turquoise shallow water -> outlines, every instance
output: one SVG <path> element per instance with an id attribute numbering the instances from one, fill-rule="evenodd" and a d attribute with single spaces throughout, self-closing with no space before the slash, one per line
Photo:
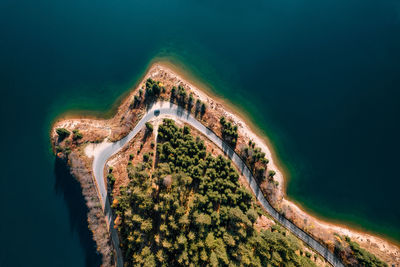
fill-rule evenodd
<path id="1" fill-rule="evenodd" d="M 0 266 L 98 266 L 99 259 L 87 228 L 84 203 L 78 185 L 56 161 L 50 151 L 48 132 L 53 120 L 68 111 L 79 110 L 86 114 L 109 115 L 115 101 L 137 82 L 150 62 L 156 58 L 166 58 L 180 65 L 220 96 L 227 99 L 248 115 L 271 140 L 282 164 L 289 172 L 288 196 L 322 218 L 338 221 L 400 241 L 399 176 L 398 172 L 400 89 L 400 4 L 391 0 L 317 1 L 282 0 L 220 3 L 215 1 L 135 1 L 131 0 L 105 1 L 16 1 L 2 0 L 0 4 L 0 66 L 1 112 L 4 125 L 1 131 L 1 159 L 3 169 L 0 178 L 0 201 L 3 214 L 0 224 L 1 247 Z"/>

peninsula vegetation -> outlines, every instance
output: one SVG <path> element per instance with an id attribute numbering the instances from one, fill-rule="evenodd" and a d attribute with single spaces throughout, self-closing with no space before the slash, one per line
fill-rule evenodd
<path id="1" fill-rule="evenodd" d="M 113 206 L 117 216 L 115 223 L 121 238 L 124 259 L 127 266 L 240 266 L 314 266 L 314 264 L 306 255 L 300 256 L 301 244 L 297 239 L 277 225 L 268 230 L 256 230 L 254 225 L 258 217 L 264 213 L 256 204 L 252 195 L 238 181 L 239 175 L 229 160 L 221 156 L 215 157 L 208 153 L 202 139 L 193 137 L 188 126 L 178 128 L 171 119 L 164 119 L 158 130 L 157 144 L 152 152 L 144 154 L 141 162 L 135 165 L 130 163 L 126 166 L 130 184 L 120 189 L 120 195 L 114 199 Z"/>
<path id="2" fill-rule="evenodd" d="M 202 265 L 309 266 L 326 266 L 326 261 L 289 232 L 280 226 L 265 212 L 240 180 L 240 175 L 230 161 L 221 153 L 216 153 L 216 146 L 187 126 L 167 119 L 156 123 L 148 122 L 134 139 L 106 164 L 110 167 L 106 176 L 108 194 L 112 203 L 114 228 L 118 231 L 125 264 L 129 266 L 144 265 L 149 266 L 168 265 Z M 113 118 L 105 120 L 83 119 L 69 119 L 56 122 L 51 133 L 53 148 L 59 159 L 64 160 L 70 166 L 71 172 L 79 181 L 89 209 L 88 222 L 99 251 L 103 256 L 103 266 L 114 266 L 113 248 L 93 178 L 92 162 L 98 148 L 104 143 L 118 141 L 128 134 L 155 102 L 163 101 L 175 104 L 189 112 L 200 122 L 222 139 L 239 155 L 252 172 L 264 196 L 277 211 L 324 245 L 348 266 L 388 266 L 381 258 L 391 264 L 400 262 L 400 254 L 398 248 L 379 238 L 357 233 L 348 237 L 346 231 L 342 231 L 299 211 L 284 199 L 282 174 L 274 163 L 270 151 L 242 120 L 226 110 L 223 104 L 209 97 L 166 67 L 156 64 L 151 68 L 143 81 L 121 105 Z"/>

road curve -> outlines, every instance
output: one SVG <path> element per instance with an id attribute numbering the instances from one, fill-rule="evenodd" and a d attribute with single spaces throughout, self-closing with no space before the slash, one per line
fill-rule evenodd
<path id="1" fill-rule="evenodd" d="M 110 143 L 106 146 L 94 157 L 93 166 L 93 171 L 99 192 L 102 206 L 106 215 L 106 218 L 109 224 L 112 240 L 117 251 L 117 266 L 122 266 L 122 256 L 119 245 L 119 241 L 117 231 L 113 227 L 113 219 L 106 186 L 104 182 L 104 170 L 107 160 L 121 149 L 125 145 L 142 129 L 146 122 L 155 117 L 160 116 L 172 116 L 191 125 L 202 133 L 223 150 L 226 155 L 231 159 L 247 180 L 254 194 L 264 208 L 274 219 L 315 250 L 331 264 L 336 267 L 344 267 L 340 260 L 324 246 L 317 241 L 311 236 L 302 230 L 275 210 L 265 198 L 255 179 L 247 166 L 237 153 L 211 130 L 202 124 L 184 109 L 176 105 L 169 102 L 157 102 L 147 111 L 143 117 L 130 133 L 122 139 L 114 143 Z M 154 110 L 159 110 L 156 115 Z"/>

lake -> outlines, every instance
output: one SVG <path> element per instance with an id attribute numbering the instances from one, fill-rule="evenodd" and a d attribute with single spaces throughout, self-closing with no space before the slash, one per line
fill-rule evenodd
<path id="1" fill-rule="evenodd" d="M 108 1 L 0 0 L 0 77 L 2 126 L 1 135 L 1 159 L 3 169 L 0 179 L 0 202 L 2 207 L 0 266 L 99 266 L 100 260 L 86 222 L 86 209 L 79 185 L 52 154 L 49 139 L 49 131 L 54 120 L 67 114 L 111 116 L 116 104 L 143 75 L 151 62 L 165 60 L 177 65 L 215 93 L 233 104 L 269 137 L 279 161 L 288 174 L 287 196 L 316 216 L 381 235 L 394 241 L 400 242 L 399 174 L 398 169 L 400 142 L 400 2 L 395 0 L 341 0 L 309 1 L 299 0 L 205 1 L 161 0 L 147 1 L 125 0 Z"/>

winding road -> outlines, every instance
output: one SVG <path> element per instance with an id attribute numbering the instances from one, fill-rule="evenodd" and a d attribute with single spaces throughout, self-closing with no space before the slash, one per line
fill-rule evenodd
<path id="1" fill-rule="evenodd" d="M 206 136 L 220 148 L 224 151 L 224 152 L 233 162 L 247 180 L 254 194 L 264 208 L 273 218 L 325 258 L 331 265 L 340 267 L 344 266 L 338 258 L 325 247 L 308 234 L 295 225 L 274 209 L 265 198 L 263 194 L 251 172 L 244 162 L 236 152 L 212 131 L 197 120 L 184 109 L 176 105 L 169 102 L 157 102 L 147 111 L 143 117 L 130 133 L 122 139 L 114 143 L 108 143 L 95 155 L 93 163 L 93 171 L 99 192 L 100 200 L 108 222 L 113 244 L 117 253 L 117 266 L 123 266 L 123 260 L 121 251 L 119 245 L 119 241 L 117 232 L 113 225 L 113 218 L 106 187 L 104 180 L 104 171 L 106 162 L 111 156 L 115 154 L 125 145 L 144 127 L 145 123 L 155 117 L 171 116 L 189 124 Z"/>

